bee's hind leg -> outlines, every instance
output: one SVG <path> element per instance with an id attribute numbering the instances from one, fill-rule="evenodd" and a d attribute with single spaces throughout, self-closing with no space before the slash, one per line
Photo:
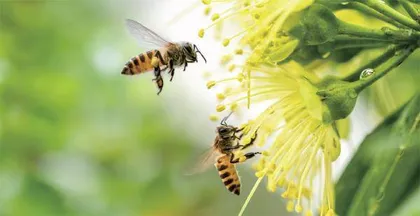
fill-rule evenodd
<path id="1" fill-rule="evenodd" d="M 161 92 L 163 88 L 164 83 L 161 75 L 161 70 L 159 66 L 155 67 L 154 71 L 155 79 L 152 80 L 155 81 L 159 90 L 158 90 L 157 94 L 158 96 Z"/>

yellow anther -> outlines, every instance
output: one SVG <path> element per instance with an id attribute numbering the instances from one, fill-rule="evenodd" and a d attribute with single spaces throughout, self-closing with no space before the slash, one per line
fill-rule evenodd
<path id="1" fill-rule="evenodd" d="M 210 89 L 216 85 L 216 82 L 214 81 L 209 81 L 209 83 L 208 81 L 206 85 L 208 89 Z"/>
<path id="2" fill-rule="evenodd" d="M 203 38 L 205 33 L 205 30 L 204 29 L 200 29 L 198 33 L 198 36 L 201 38 Z"/>
<path id="3" fill-rule="evenodd" d="M 213 114 L 209 116 L 210 121 L 218 121 L 219 119 L 219 117 L 217 115 Z"/>
<path id="4" fill-rule="evenodd" d="M 329 209 L 325 215 L 326 216 L 335 216 L 336 215 L 333 209 Z"/>
<path id="5" fill-rule="evenodd" d="M 265 156 L 270 156 L 270 152 L 269 152 L 265 150 L 261 153 Z"/>
<path id="6" fill-rule="evenodd" d="M 210 14 L 211 10 L 211 7 L 209 6 L 205 8 L 204 13 L 206 16 Z"/>
<path id="7" fill-rule="evenodd" d="M 280 178 L 277 183 L 278 186 L 280 187 L 284 187 L 286 183 L 286 182 L 285 178 Z"/>
<path id="8" fill-rule="evenodd" d="M 215 21 L 220 18 L 220 15 L 217 13 L 216 13 L 212 15 L 211 20 L 214 21 Z"/>
<path id="9" fill-rule="evenodd" d="M 209 5 L 211 2 L 211 0 L 202 0 L 202 3 L 206 5 Z"/>
<path id="10" fill-rule="evenodd" d="M 301 204 L 297 204 L 295 207 L 295 211 L 298 213 L 301 213 L 303 209 L 303 208 Z"/>
<path id="11" fill-rule="evenodd" d="M 237 110 L 238 106 L 238 104 L 236 103 L 232 103 L 230 106 L 230 110 L 235 111 Z"/>
<path id="12" fill-rule="evenodd" d="M 202 72 L 204 73 L 202 74 L 204 79 L 207 79 L 211 77 L 212 73 L 208 71 L 204 71 L 206 72 Z"/>
<path id="13" fill-rule="evenodd" d="M 256 177 L 260 178 L 264 176 L 266 173 L 266 171 L 264 170 L 260 170 L 262 171 L 259 171 L 255 173 Z"/>
<path id="14" fill-rule="evenodd" d="M 221 112 L 225 110 L 226 108 L 226 106 L 222 104 L 220 104 L 216 106 L 216 110 L 217 112 Z"/>
<path id="15" fill-rule="evenodd" d="M 276 184 L 274 182 L 270 182 L 267 186 L 267 190 L 271 192 L 275 192 L 276 190 Z"/>
<path id="16" fill-rule="evenodd" d="M 224 94 L 222 93 L 217 93 L 216 96 L 218 100 L 224 100 L 226 98 Z"/>
<path id="17" fill-rule="evenodd" d="M 305 212 L 305 216 L 313 216 L 313 215 L 312 211 L 309 210 Z"/>
<path id="18" fill-rule="evenodd" d="M 236 49 L 235 52 L 235 54 L 240 55 L 244 54 L 243 53 L 243 50 L 241 49 Z"/>
<path id="19" fill-rule="evenodd" d="M 237 80 L 240 82 L 242 82 L 245 78 L 243 74 L 241 72 L 239 75 L 238 73 Z"/>
<path id="20" fill-rule="evenodd" d="M 230 41 L 230 39 L 225 39 L 222 41 L 222 45 L 226 47 L 227 46 L 229 45 Z"/>
<path id="21" fill-rule="evenodd" d="M 233 58 L 231 54 L 230 56 L 229 54 L 227 55 L 223 55 L 221 58 L 221 64 L 224 65 L 230 62 L 232 59 Z"/>
<path id="22" fill-rule="evenodd" d="M 286 208 L 288 212 L 293 212 L 294 210 L 294 202 L 292 201 L 288 201 L 287 206 Z"/>
<path id="23" fill-rule="evenodd" d="M 228 71 L 231 72 L 235 70 L 236 66 L 235 64 L 231 64 L 228 68 Z"/>

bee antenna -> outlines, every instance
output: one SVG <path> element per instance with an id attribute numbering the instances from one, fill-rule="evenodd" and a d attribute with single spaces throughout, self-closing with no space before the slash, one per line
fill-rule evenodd
<path id="1" fill-rule="evenodd" d="M 207 63 L 206 58 L 204 56 L 195 44 L 194 43 L 194 48 L 196 51 L 196 53 L 199 53 L 202 57 L 204 59 L 205 63 Z"/>
<path id="2" fill-rule="evenodd" d="M 226 126 L 227 126 L 227 123 L 226 122 L 229 117 L 233 114 L 233 110 L 231 113 L 230 111 L 230 114 L 222 119 L 222 120 L 220 124 Z"/>

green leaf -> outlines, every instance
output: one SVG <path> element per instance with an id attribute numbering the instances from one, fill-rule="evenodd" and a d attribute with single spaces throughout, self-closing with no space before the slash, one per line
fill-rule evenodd
<path id="1" fill-rule="evenodd" d="M 420 140 L 418 140 L 420 115 L 420 94 L 411 100 L 402 110 L 391 116 L 363 141 L 357 152 L 346 169 L 338 182 L 336 187 L 337 199 L 336 210 L 339 215 L 388 215 L 396 209 L 401 202 L 413 191 L 413 187 L 418 187 L 418 173 L 420 161 Z M 398 115 L 398 120 L 394 117 Z"/>
<path id="2" fill-rule="evenodd" d="M 305 35 L 304 40 L 306 44 L 311 45 L 316 45 L 325 43 L 329 41 L 332 41 L 334 37 L 338 34 L 339 27 L 339 23 L 334 14 L 326 7 L 322 5 L 318 4 L 314 4 L 305 12 L 302 18 L 301 22 L 305 29 Z"/>

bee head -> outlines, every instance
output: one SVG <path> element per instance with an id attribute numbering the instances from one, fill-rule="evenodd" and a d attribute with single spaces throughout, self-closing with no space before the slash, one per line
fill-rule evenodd
<path id="1" fill-rule="evenodd" d="M 182 42 L 182 49 L 187 61 L 198 62 L 197 55 L 198 52 L 202 57 L 206 63 L 206 60 L 202 53 L 199 50 L 196 45 L 188 42 L 184 42 L 183 44 Z"/>
<path id="2" fill-rule="evenodd" d="M 234 127 L 229 125 L 225 126 L 226 125 L 222 125 L 217 127 L 217 133 L 218 133 L 220 137 L 224 138 L 228 138 L 232 136 L 232 134 L 235 130 L 235 128 Z"/>

